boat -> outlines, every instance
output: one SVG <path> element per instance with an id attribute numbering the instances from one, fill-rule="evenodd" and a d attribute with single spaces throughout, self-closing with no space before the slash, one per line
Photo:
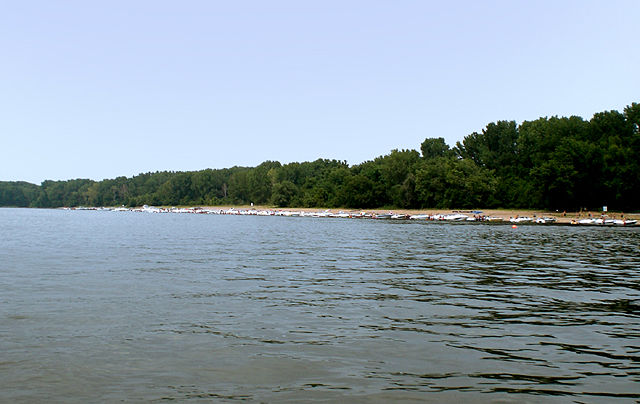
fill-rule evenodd
<path id="1" fill-rule="evenodd" d="M 341 211 L 337 213 L 333 213 L 329 215 L 330 217 L 339 218 L 348 218 L 351 216 L 350 214 L 346 212 Z"/>
<path id="2" fill-rule="evenodd" d="M 468 216 L 463 214 L 458 214 L 460 213 L 456 214 L 450 214 L 442 216 L 443 221 L 444 220 L 451 221 L 466 221 L 468 218 Z"/>
<path id="3" fill-rule="evenodd" d="M 528 223 L 533 222 L 533 218 L 529 217 L 521 217 L 517 216 L 514 218 L 510 218 L 509 222 L 510 221 L 512 223 Z"/>
<path id="4" fill-rule="evenodd" d="M 282 214 L 282 216 L 291 217 L 300 217 L 301 215 L 302 214 L 298 211 L 283 211 Z"/>
<path id="5" fill-rule="evenodd" d="M 501 217 L 493 216 L 492 216 L 485 217 L 484 221 L 494 222 L 498 222 L 503 221 L 505 220 Z"/>
<path id="6" fill-rule="evenodd" d="M 599 225 L 612 225 L 614 224 L 614 220 L 612 219 L 604 218 L 600 218 L 598 219 L 594 219 L 594 224 Z"/>
<path id="7" fill-rule="evenodd" d="M 614 221 L 613 219 L 613 224 L 617 226 L 633 226 L 637 224 L 637 220 L 616 219 Z"/>
<path id="8" fill-rule="evenodd" d="M 358 219 L 367 218 L 372 218 L 372 214 L 368 213 L 364 211 L 361 211 L 357 213 L 354 213 L 349 217 Z"/>
<path id="9" fill-rule="evenodd" d="M 581 225 L 592 225 L 596 224 L 596 219 L 592 218 L 587 218 L 579 220 L 576 222 Z"/>
<path id="10" fill-rule="evenodd" d="M 556 223 L 556 219 L 552 217 L 540 217 L 535 220 L 535 223 L 542 224 Z"/>

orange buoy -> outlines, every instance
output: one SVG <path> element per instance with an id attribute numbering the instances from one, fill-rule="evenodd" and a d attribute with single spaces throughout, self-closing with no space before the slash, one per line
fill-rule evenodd
<path id="1" fill-rule="evenodd" d="M 514 224 L 513 226 L 512 224 L 512 228 L 515 229 L 517 228 L 517 225 Z"/>

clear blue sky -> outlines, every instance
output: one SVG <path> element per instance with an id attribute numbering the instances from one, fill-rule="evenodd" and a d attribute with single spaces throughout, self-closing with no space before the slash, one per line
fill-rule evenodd
<path id="1" fill-rule="evenodd" d="M 0 6 L 0 180 L 22 180 L 39 183 L 45 179 L 91 178 L 98 180 L 159 170 L 193 170 L 256 165 L 268 159 L 284 163 L 329 158 L 356 164 L 387 154 L 393 149 L 417 149 L 426 137 L 443 137 L 451 145 L 496 120 L 532 120 L 542 116 L 581 116 L 588 120 L 596 111 L 619 110 L 640 99 L 640 1 L 373 1 L 78 1 L 26 1 L 3 1 Z"/>

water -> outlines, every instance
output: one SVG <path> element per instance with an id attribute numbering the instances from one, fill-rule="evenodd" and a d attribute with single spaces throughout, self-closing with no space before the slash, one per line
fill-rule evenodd
<path id="1" fill-rule="evenodd" d="M 158 402 L 169 400 L 200 402 L 542 402 L 638 402 L 640 394 L 640 228 L 587 228 L 571 226 L 519 226 L 480 224 L 454 224 L 318 218 L 259 217 L 0 209 L 0 402 Z"/>

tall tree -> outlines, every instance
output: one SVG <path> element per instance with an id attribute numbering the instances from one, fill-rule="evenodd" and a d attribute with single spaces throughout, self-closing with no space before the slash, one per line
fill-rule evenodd
<path id="1" fill-rule="evenodd" d="M 440 157 L 445 157 L 449 156 L 452 151 L 449 146 L 442 137 L 437 138 L 428 138 L 423 141 L 420 148 L 424 159 L 430 159 Z"/>

